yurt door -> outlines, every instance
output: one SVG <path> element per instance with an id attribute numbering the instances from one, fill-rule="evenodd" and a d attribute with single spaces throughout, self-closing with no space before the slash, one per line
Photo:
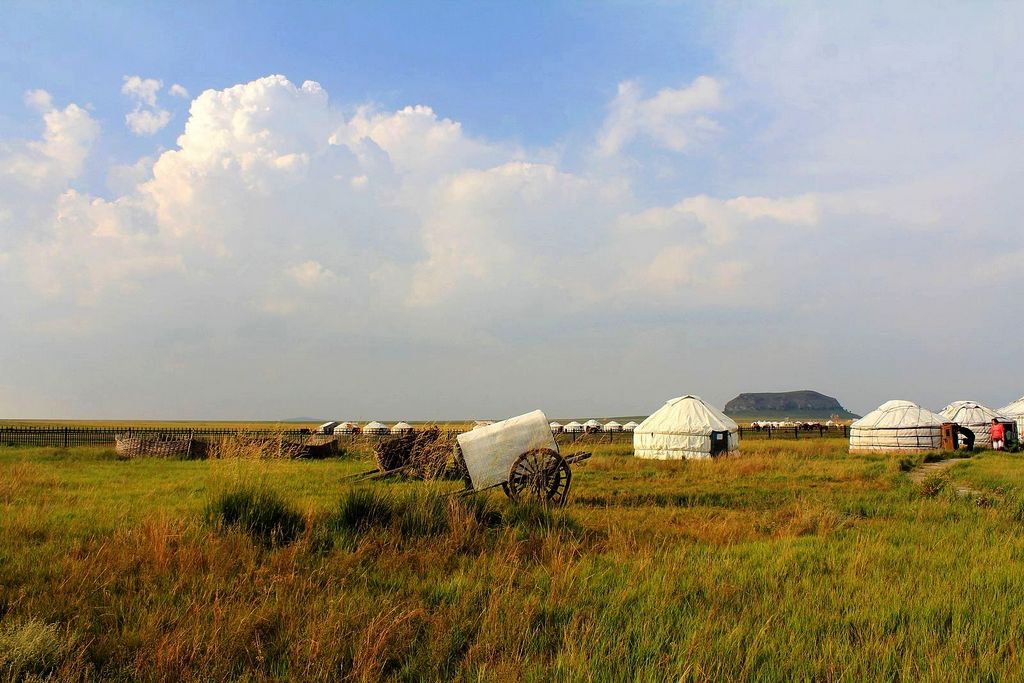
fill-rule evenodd
<path id="1" fill-rule="evenodd" d="M 710 454 L 714 456 L 728 452 L 728 431 L 713 431 L 711 434 L 711 447 Z"/>

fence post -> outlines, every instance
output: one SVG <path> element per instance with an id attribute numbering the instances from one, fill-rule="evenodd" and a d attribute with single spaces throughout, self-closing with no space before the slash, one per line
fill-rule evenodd
<path id="1" fill-rule="evenodd" d="M 63 430 L 63 446 L 65 449 L 69 447 L 68 446 L 69 428 L 65 426 Z"/>

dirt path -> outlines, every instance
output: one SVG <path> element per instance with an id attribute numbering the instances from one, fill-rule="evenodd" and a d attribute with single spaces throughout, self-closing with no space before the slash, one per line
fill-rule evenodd
<path id="1" fill-rule="evenodd" d="M 964 460 L 959 458 L 949 458 L 940 461 L 924 463 L 910 471 L 909 475 L 911 480 L 915 484 L 920 484 L 929 476 L 943 473 Z M 963 496 L 977 496 L 983 493 L 976 489 L 968 487 L 955 481 L 950 481 L 956 493 Z"/>

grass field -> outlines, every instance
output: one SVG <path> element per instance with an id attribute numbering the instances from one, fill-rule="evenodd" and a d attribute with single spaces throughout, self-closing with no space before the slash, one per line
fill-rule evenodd
<path id="1" fill-rule="evenodd" d="M 712 680 L 1019 679 L 1024 677 L 1020 635 L 1024 630 L 1024 508 L 1018 495 L 1024 480 L 1021 456 L 984 453 L 956 465 L 944 475 L 983 491 L 982 496 L 956 496 L 944 478 L 913 485 L 895 456 L 849 455 L 840 439 L 745 443 L 742 457 L 706 462 L 661 463 L 633 460 L 627 446 L 602 446 L 588 464 L 575 468 L 570 504 L 561 512 L 509 505 L 499 494 L 462 501 L 441 495 L 458 485 L 398 482 L 346 485 L 341 476 L 367 468 L 366 457 L 316 461 L 116 461 L 110 449 L 1 449 L 0 463 L 0 681 L 30 678 L 144 680 Z M 276 501 L 256 506 L 299 522 L 295 541 L 260 533 L 257 522 L 231 525 L 230 506 L 250 494 Z"/>

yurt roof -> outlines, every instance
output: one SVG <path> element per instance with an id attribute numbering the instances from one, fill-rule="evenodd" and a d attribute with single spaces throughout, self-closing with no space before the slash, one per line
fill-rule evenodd
<path id="1" fill-rule="evenodd" d="M 993 418 L 1003 419 L 1005 415 L 974 401 L 957 401 L 948 405 L 941 411 L 941 415 L 948 421 L 964 425 L 977 425 L 990 423 Z"/>
<path id="2" fill-rule="evenodd" d="M 565 425 L 565 428 L 581 427 L 585 426 L 584 425 L 576 421 L 572 421 Z"/>
<path id="3" fill-rule="evenodd" d="M 1017 417 L 1024 416 L 1024 396 L 1000 409 L 999 413 L 1008 417 Z"/>
<path id="4" fill-rule="evenodd" d="M 623 427 L 626 428 L 633 428 L 637 427 L 639 423 L 638 423 L 634 421 L 630 421 L 624 424 Z"/>
<path id="5" fill-rule="evenodd" d="M 903 400 L 892 400 L 884 403 L 878 408 L 852 423 L 850 428 L 863 429 L 878 429 L 901 428 L 920 426 L 933 426 L 938 427 L 948 421 L 944 417 L 919 406 L 911 401 Z"/>
<path id="6" fill-rule="evenodd" d="M 408 422 L 400 421 L 392 426 L 392 429 L 411 429 L 412 427 Z"/>
<path id="7" fill-rule="evenodd" d="M 556 421 L 552 421 L 551 423 L 550 421 L 549 427 L 553 428 L 562 427 L 560 423 Z"/>
<path id="8" fill-rule="evenodd" d="M 710 434 L 715 431 L 735 431 L 739 428 L 733 420 L 717 409 L 703 401 L 700 397 L 693 395 L 685 395 L 668 401 L 659 409 L 634 428 L 634 432 L 643 432 L 677 434 Z"/>
<path id="9" fill-rule="evenodd" d="M 607 427 L 619 427 L 622 425 L 621 424 L 613 420 L 608 422 L 603 426 Z"/>
<path id="10" fill-rule="evenodd" d="M 584 423 L 584 426 L 591 427 L 598 427 L 602 425 L 595 419 L 590 419 Z"/>
<path id="11" fill-rule="evenodd" d="M 364 426 L 364 430 L 379 429 L 387 429 L 386 425 L 380 422 L 375 421 L 371 421 Z"/>

